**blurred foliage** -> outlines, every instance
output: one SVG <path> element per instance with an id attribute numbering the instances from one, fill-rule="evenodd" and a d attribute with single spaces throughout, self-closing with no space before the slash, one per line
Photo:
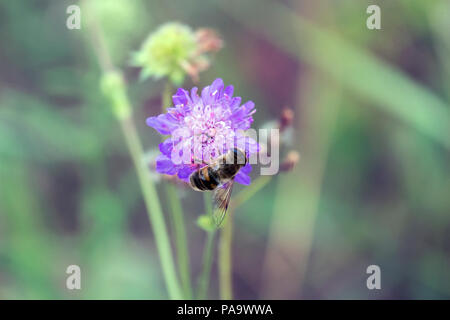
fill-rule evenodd
<path id="1" fill-rule="evenodd" d="M 139 81 L 139 71 L 129 65 L 132 52 L 138 51 L 146 36 L 164 22 L 179 21 L 195 28 L 206 26 L 218 30 L 226 43 L 224 49 L 212 59 L 212 67 L 201 76 L 200 87 L 218 76 L 235 86 L 236 94 L 256 103 L 255 128 L 277 118 L 286 105 L 296 112 L 295 143 L 302 156 L 299 166 L 291 174 L 278 176 L 235 212 L 233 277 L 236 298 L 262 298 L 265 279 L 262 267 L 268 245 L 283 230 L 286 256 L 307 244 L 307 265 L 293 265 L 306 270 L 289 298 L 450 298 L 450 229 L 450 152 L 450 42 L 448 36 L 448 1 L 399 0 L 378 2 L 382 9 L 382 31 L 370 31 L 365 28 L 366 8 L 373 1 L 301 1 L 297 0 L 201 1 L 86 1 L 93 8 L 82 7 L 82 19 L 89 19 L 89 9 L 97 13 L 115 64 L 123 68 L 134 109 L 134 118 L 147 149 L 152 151 L 160 141 L 158 135 L 145 127 L 144 119 L 159 112 L 161 81 Z M 136 178 L 119 129 L 99 86 L 100 71 L 83 21 L 81 30 L 67 30 L 65 8 L 74 2 L 64 1 L 1 1 L 0 6 L 0 252 L 0 299 L 166 298 L 161 271 Z M 192 265 L 192 278 L 200 274 L 204 232 L 196 227 L 198 215 L 204 212 L 202 196 L 189 190 L 182 190 Z M 66 269 L 69 264 L 79 264 L 82 271 L 82 290 L 76 293 L 65 289 Z M 365 286 L 367 265 L 378 264 L 382 271 L 382 291 L 370 293 Z M 212 289 L 217 289 L 217 280 L 213 278 Z M 234 196 L 244 188 L 237 186 Z"/>

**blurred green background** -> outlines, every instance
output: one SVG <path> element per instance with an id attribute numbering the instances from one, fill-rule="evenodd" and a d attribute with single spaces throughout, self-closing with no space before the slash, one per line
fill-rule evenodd
<path id="1" fill-rule="evenodd" d="M 278 298 L 293 299 L 437 299 L 450 298 L 450 1 L 444 0 L 349 1 L 313 0 L 180 1 L 102 0 L 93 2 L 115 64 L 124 70 L 134 111 L 134 119 L 147 152 L 157 147 L 161 137 L 145 124 L 146 117 L 158 114 L 163 81 L 139 81 L 139 70 L 129 66 L 131 54 L 139 49 L 146 36 L 166 21 L 179 21 L 195 28 L 208 27 L 218 30 L 226 46 L 214 56 L 211 68 L 200 75 L 200 88 L 218 77 L 235 86 L 235 94 L 256 103 L 255 129 L 279 118 L 284 106 L 295 110 L 294 134 L 290 148 L 300 151 L 301 161 L 292 173 L 275 176 L 268 185 L 236 211 L 232 254 L 234 297 L 240 299 Z M 0 2 L 0 299 L 167 299 L 162 273 L 137 179 L 120 128 L 99 88 L 100 72 L 81 9 L 82 30 L 66 29 L 66 7 L 78 1 L 21 1 Z M 185 211 L 193 280 L 200 272 L 205 233 L 195 225 L 197 216 L 204 213 L 202 196 L 184 187 L 179 192 Z M 82 290 L 68 291 L 65 286 L 67 265 L 80 265 L 82 274 Z M 366 289 L 366 267 L 373 264 L 381 266 L 381 290 Z M 381 30 L 366 29 L 367 6 L 374 3 L 381 7 Z M 218 298 L 217 254 L 213 263 L 210 297 Z M 165 215 L 169 207 L 160 192 Z M 194 86 L 188 79 L 183 88 Z M 236 195 L 245 188 L 236 187 Z"/>

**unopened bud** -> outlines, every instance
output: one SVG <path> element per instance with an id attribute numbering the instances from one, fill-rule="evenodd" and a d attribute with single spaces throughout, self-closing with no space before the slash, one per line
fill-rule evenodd
<path id="1" fill-rule="evenodd" d="M 212 217 L 209 215 L 200 215 L 197 219 L 197 225 L 202 229 L 207 232 L 211 232 L 217 229 Z"/>
<path id="2" fill-rule="evenodd" d="M 197 50 L 197 46 L 195 32 L 188 26 L 175 22 L 170 22 L 161 26 L 155 31 L 149 35 L 138 52 L 136 52 L 133 58 L 133 62 L 134 66 L 141 67 L 141 79 L 145 79 L 151 76 L 157 79 L 158 78 L 167 76 L 174 84 L 179 85 L 184 81 L 185 72 L 178 62 L 186 60 L 190 60 Z"/>
<path id="3" fill-rule="evenodd" d="M 294 118 L 294 112 L 293 110 L 288 108 L 284 108 L 282 111 L 281 116 L 279 121 L 279 125 L 280 131 L 284 131 L 284 130 L 292 125 Z"/>
<path id="4" fill-rule="evenodd" d="M 191 78 L 193 82 L 198 82 L 199 80 L 199 73 L 205 70 L 209 67 L 210 63 L 209 63 L 208 59 L 205 58 L 201 56 L 199 56 L 194 60 L 190 62 L 186 61 L 182 61 L 181 65 L 183 69 Z"/>
<path id="5" fill-rule="evenodd" d="M 215 52 L 219 51 L 223 46 L 223 41 L 215 30 L 208 28 L 199 28 L 195 33 L 196 38 L 198 47 L 198 54 L 204 53 Z"/>
<path id="6" fill-rule="evenodd" d="M 283 161 L 280 166 L 280 171 L 286 172 L 291 171 L 292 171 L 300 159 L 300 154 L 296 151 L 293 150 L 288 153 Z"/>

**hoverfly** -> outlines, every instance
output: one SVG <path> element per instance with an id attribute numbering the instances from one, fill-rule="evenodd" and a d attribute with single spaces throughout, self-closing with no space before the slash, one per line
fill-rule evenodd
<path id="1" fill-rule="evenodd" d="M 234 178 L 241 168 L 245 166 L 248 162 L 248 159 L 244 151 L 237 148 L 232 148 L 227 153 L 222 155 L 215 159 L 209 164 L 193 172 L 190 176 L 190 184 L 193 189 L 197 191 L 214 191 L 213 196 L 214 207 L 213 212 L 213 218 L 218 228 L 223 221 L 227 211 L 231 195 L 234 182 Z"/>

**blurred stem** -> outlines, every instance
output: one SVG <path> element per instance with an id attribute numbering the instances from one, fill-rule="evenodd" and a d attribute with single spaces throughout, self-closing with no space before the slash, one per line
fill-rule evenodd
<path id="1" fill-rule="evenodd" d="M 190 276 L 190 264 L 188 250 L 188 245 L 184 219 L 181 203 L 178 197 L 178 193 L 176 187 L 170 183 L 165 183 L 165 189 L 171 211 L 172 225 L 175 235 L 175 240 L 177 253 L 178 265 L 183 291 L 185 295 L 185 299 L 192 299 L 192 290 Z"/>
<path id="2" fill-rule="evenodd" d="M 198 299 L 202 300 L 206 299 L 208 292 L 211 269 L 213 256 L 214 240 L 216 230 L 207 231 L 207 237 L 204 249 L 203 258 L 203 269 L 199 279 Z M 209 217 L 212 217 L 213 212 L 211 200 L 208 193 L 204 193 L 204 201 L 206 213 Z"/>
<path id="3" fill-rule="evenodd" d="M 122 118 L 120 122 L 137 174 L 151 224 L 155 238 L 167 287 L 169 294 L 172 299 L 181 299 L 182 297 L 175 270 L 172 252 L 166 226 L 160 204 L 155 187 L 152 181 L 148 170 L 142 160 L 143 156 L 142 146 L 140 141 L 133 121 L 129 118 Z"/>
<path id="4" fill-rule="evenodd" d="M 339 115 L 339 111 L 342 101 L 340 85 L 330 80 L 324 75 L 315 71 L 311 73 L 302 73 L 298 75 L 297 100 L 295 104 L 298 115 L 296 127 L 302 128 L 301 134 L 297 130 L 295 137 L 295 148 L 302 151 L 302 159 L 299 169 L 280 177 L 274 196 L 272 217 L 270 222 L 266 250 L 262 263 L 262 272 L 260 290 L 262 299 L 288 299 L 301 294 L 312 248 L 323 185 L 323 179 L 327 164 L 328 155 L 333 138 L 333 134 Z M 295 215 L 291 209 L 295 207 Z M 303 109 L 299 106 L 309 106 Z"/>
<path id="5" fill-rule="evenodd" d="M 267 175 L 263 175 L 265 176 L 261 176 L 254 180 L 254 182 L 248 187 L 243 189 L 236 197 L 232 204 L 232 208 L 236 208 L 240 206 L 252 197 L 265 186 L 270 182 L 273 176 Z"/>
<path id="6" fill-rule="evenodd" d="M 215 230 L 207 231 L 207 237 L 204 249 L 203 260 L 203 269 L 199 280 L 198 299 L 202 300 L 206 299 L 208 292 L 211 270 L 213 255 L 213 246 L 214 242 Z"/>
<path id="7" fill-rule="evenodd" d="M 127 142 L 137 173 L 147 209 L 148 214 L 156 241 L 156 245 L 158 250 L 167 287 L 169 294 L 172 299 L 181 299 L 182 297 L 175 270 L 172 252 L 166 226 L 157 193 L 148 171 L 142 160 L 143 158 L 143 150 L 134 124 L 130 118 L 125 118 L 120 120 L 121 126 Z"/>
<path id="8" fill-rule="evenodd" d="M 177 250 L 178 269 L 180 274 L 181 282 L 186 299 L 192 299 L 192 289 L 190 275 L 190 266 L 187 236 L 185 228 L 184 215 L 181 203 L 176 186 L 170 183 L 165 183 L 165 190 L 170 207 L 172 226 L 175 234 L 176 252 Z M 162 96 L 162 105 L 163 113 L 169 107 L 171 103 L 172 87 L 169 81 L 167 81 Z"/>
<path id="9" fill-rule="evenodd" d="M 162 111 L 165 112 L 167 108 L 171 105 L 172 87 L 172 86 L 169 80 L 167 80 L 165 85 L 162 97 Z"/>
<path id="10" fill-rule="evenodd" d="M 213 214 L 212 199 L 209 195 L 210 194 L 206 193 L 207 192 L 203 193 L 204 203 L 206 214 L 210 217 L 212 217 Z"/>
<path id="11" fill-rule="evenodd" d="M 136 171 L 151 225 L 155 238 L 164 277 L 168 292 L 171 299 L 181 299 L 182 295 L 176 274 L 170 243 L 167 230 L 157 192 L 145 163 L 142 160 L 144 156 L 142 145 L 134 123 L 131 117 L 131 106 L 126 91 L 126 86 L 120 72 L 114 70 L 109 53 L 105 45 L 104 37 L 100 26 L 96 23 L 96 19 L 91 19 L 89 27 L 90 36 L 97 55 L 98 60 L 103 72 L 102 83 L 102 88 L 105 95 L 111 102 L 113 112 L 119 122 Z M 83 1 L 83 6 L 88 2 Z"/>
<path id="12" fill-rule="evenodd" d="M 220 233 L 219 252 L 219 274 L 220 296 L 222 300 L 229 300 L 233 299 L 232 288 L 231 266 L 232 262 L 231 255 L 232 238 L 233 230 L 233 217 L 235 209 L 242 205 L 272 180 L 272 176 L 260 176 L 248 187 L 239 193 L 231 204 L 224 226 Z"/>
<path id="13" fill-rule="evenodd" d="M 231 264 L 231 248 L 233 224 L 233 220 L 234 210 L 230 209 L 223 228 L 220 233 L 219 248 L 219 276 L 220 298 L 223 300 L 229 300 L 233 299 L 232 287 Z"/>

